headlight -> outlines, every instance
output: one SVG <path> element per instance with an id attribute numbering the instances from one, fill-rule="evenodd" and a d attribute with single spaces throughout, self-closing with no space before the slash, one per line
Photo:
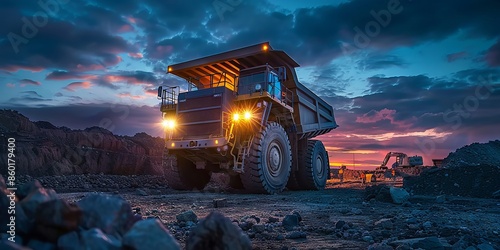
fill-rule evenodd
<path id="1" fill-rule="evenodd" d="M 256 84 L 255 87 L 255 91 L 260 91 L 262 87 L 261 84 Z"/>
<path id="2" fill-rule="evenodd" d="M 234 113 L 232 117 L 233 122 L 248 121 L 250 121 L 252 117 L 252 115 L 251 111 L 245 111 L 242 113 Z"/>
<path id="3" fill-rule="evenodd" d="M 174 120 L 163 120 L 163 124 L 162 122 L 164 128 L 169 129 L 174 129 L 176 124 Z"/>
<path id="4" fill-rule="evenodd" d="M 250 112 L 248 111 L 247 110 L 244 114 L 244 119 L 246 120 L 250 120 L 251 118 L 252 117 Z"/>

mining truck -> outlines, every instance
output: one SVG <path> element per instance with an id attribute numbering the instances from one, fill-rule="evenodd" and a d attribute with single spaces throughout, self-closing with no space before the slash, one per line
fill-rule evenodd
<path id="1" fill-rule="evenodd" d="M 210 179 L 212 173 L 222 172 L 229 174 L 229 185 L 234 188 L 244 189 L 252 193 L 267 193 L 272 194 L 280 192 L 286 187 L 295 190 L 322 190 L 330 176 L 329 159 L 328 154 L 322 142 L 311 138 L 330 132 L 337 127 L 332 106 L 327 103 L 298 81 L 295 69 L 299 64 L 283 51 L 273 49 L 268 42 L 168 66 L 167 72 L 187 81 L 187 86 L 182 89 L 178 86 L 159 86 L 158 93 L 165 131 L 165 141 L 163 161 L 165 176 L 170 187 L 179 190 L 203 189 Z"/>

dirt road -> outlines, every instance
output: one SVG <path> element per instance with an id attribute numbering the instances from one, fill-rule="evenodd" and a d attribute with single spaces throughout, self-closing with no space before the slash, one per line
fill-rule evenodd
<path id="1" fill-rule="evenodd" d="M 284 192 L 278 195 L 261 195 L 223 192 L 216 189 L 211 192 L 183 192 L 167 189 L 160 191 L 156 190 L 126 191 L 118 193 L 132 204 L 133 210 L 145 217 L 158 217 L 163 222 L 182 245 L 193 225 L 179 223 L 175 216 L 191 209 L 200 220 L 213 211 L 218 211 L 238 224 L 251 238 L 254 249 L 364 249 L 378 245 L 374 243 L 386 243 L 394 247 L 404 244 L 411 245 L 412 241 L 397 241 L 406 239 L 423 238 L 422 244 L 439 244 L 445 249 L 453 245 L 457 249 L 464 249 L 469 246 L 489 246 L 495 249 L 500 249 L 500 201 L 491 199 L 478 199 L 455 197 L 412 196 L 410 201 L 402 205 L 373 201 L 364 201 L 364 187 L 359 183 L 349 183 L 340 185 L 331 185 L 324 191 L 304 191 Z M 74 202 L 80 199 L 88 193 L 60 193 L 61 197 Z M 293 212 L 297 212 L 301 221 L 296 225 L 284 218 Z M 214 199 L 222 199 L 221 207 L 214 209 Z M 291 225 L 286 231 L 284 224 Z"/>

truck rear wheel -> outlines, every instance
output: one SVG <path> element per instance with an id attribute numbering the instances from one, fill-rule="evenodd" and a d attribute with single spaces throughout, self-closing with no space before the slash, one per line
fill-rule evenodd
<path id="1" fill-rule="evenodd" d="M 327 153 L 325 148 L 322 142 L 317 140 L 309 140 L 307 144 L 307 149 L 304 151 L 299 153 L 300 157 L 299 162 L 300 164 L 297 178 L 300 186 L 304 189 L 311 190 L 323 190 L 325 187 L 329 172 L 329 161 Z"/>
<path id="2" fill-rule="evenodd" d="M 205 169 L 196 169 L 195 164 L 188 160 L 182 157 L 178 156 L 174 154 L 170 154 L 166 148 L 163 157 L 163 165 L 165 173 L 165 177 L 169 186 L 170 187 L 177 190 L 190 190 L 195 189 L 202 190 L 207 184 L 210 180 L 211 176 L 211 172 Z"/>
<path id="3" fill-rule="evenodd" d="M 290 142 L 286 133 L 282 126 L 275 122 L 269 122 L 263 130 L 255 136 L 248 155 L 245 161 L 244 173 L 240 175 L 243 185 L 247 191 L 255 193 L 266 193 L 273 194 L 281 192 L 285 188 L 290 174 L 291 166 L 291 149 Z"/>

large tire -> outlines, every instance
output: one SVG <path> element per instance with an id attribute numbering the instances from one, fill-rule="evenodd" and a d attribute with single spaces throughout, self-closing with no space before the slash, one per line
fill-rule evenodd
<path id="1" fill-rule="evenodd" d="M 309 140 L 307 146 L 307 150 L 299 152 L 299 169 L 297 178 L 299 183 L 300 187 L 307 190 L 323 190 L 325 187 L 329 172 L 329 161 L 327 153 L 324 146 L 322 142 L 317 140 Z"/>
<path id="2" fill-rule="evenodd" d="M 282 126 L 275 122 L 269 122 L 263 130 L 255 136 L 248 155 L 245 161 L 244 172 L 241 176 L 242 183 L 246 190 L 253 193 L 266 193 L 273 194 L 281 192 L 286 186 L 290 173 L 292 156 L 290 142 L 286 133 Z"/>
<path id="3" fill-rule="evenodd" d="M 211 172 L 205 169 L 196 169 L 195 164 L 188 160 L 182 157 L 178 156 L 174 154 L 170 154 L 166 148 L 163 157 L 163 165 L 164 169 L 165 177 L 170 188 L 178 190 L 190 190 L 195 189 L 202 190 L 207 184 L 210 180 L 211 176 Z"/>

